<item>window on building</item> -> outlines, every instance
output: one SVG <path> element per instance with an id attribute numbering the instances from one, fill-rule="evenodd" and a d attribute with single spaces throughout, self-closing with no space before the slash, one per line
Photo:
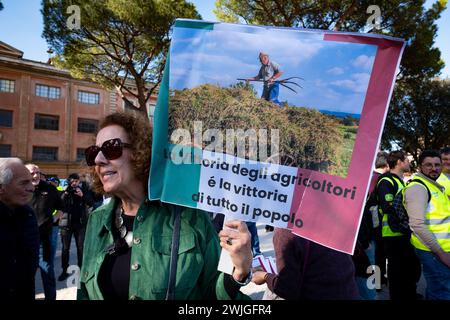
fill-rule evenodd
<path id="1" fill-rule="evenodd" d="M 4 79 L 0 79 L 0 92 L 8 92 L 12 93 L 15 92 L 15 81 L 13 80 Z"/>
<path id="2" fill-rule="evenodd" d="M 13 121 L 13 112 L 8 110 L 0 110 L 0 127 L 12 127 Z"/>
<path id="3" fill-rule="evenodd" d="M 53 130 L 58 131 L 59 129 L 59 116 L 46 115 L 40 114 L 35 114 L 34 128 L 36 129 Z"/>
<path id="4" fill-rule="evenodd" d="M 99 104 L 100 100 L 100 95 L 97 93 L 88 92 L 84 91 L 78 91 L 78 101 L 82 103 L 89 104 Z"/>
<path id="5" fill-rule="evenodd" d="M 85 148 L 77 148 L 76 159 L 77 162 L 83 161 L 85 158 Z"/>
<path id="6" fill-rule="evenodd" d="M 35 161 L 57 161 L 57 157 L 58 149 L 57 147 L 33 147 L 32 160 Z"/>
<path id="7" fill-rule="evenodd" d="M 87 133 L 96 133 L 97 131 L 98 125 L 98 121 L 96 120 L 88 119 L 78 118 L 78 132 Z"/>
<path id="8" fill-rule="evenodd" d="M 135 107 L 139 104 L 133 99 L 129 99 L 125 100 L 125 98 L 123 101 L 123 105 L 125 110 L 128 111 L 127 109 L 133 110 L 134 112 L 137 108 Z"/>
<path id="9" fill-rule="evenodd" d="M 38 84 L 36 86 L 36 96 L 45 97 L 51 99 L 59 99 L 61 95 L 61 90 L 59 87 L 55 87 Z"/>
<path id="10" fill-rule="evenodd" d="M 154 103 L 147 103 L 147 110 L 149 117 L 153 117 L 154 115 L 155 110 L 156 106 Z"/>
<path id="11" fill-rule="evenodd" d="M 11 145 L 1 144 L 0 145 L 0 157 L 11 157 Z"/>

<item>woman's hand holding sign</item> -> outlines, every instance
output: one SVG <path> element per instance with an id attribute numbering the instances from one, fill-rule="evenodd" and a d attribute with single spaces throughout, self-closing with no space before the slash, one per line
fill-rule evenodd
<path id="1" fill-rule="evenodd" d="M 244 221 L 232 220 L 224 223 L 228 229 L 221 230 L 219 234 L 221 247 L 228 251 L 230 255 L 234 268 L 232 276 L 236 280 L 240 282 L 250 274 L 252 265 L 252 260 L 253 258 L 251 250 L 251 236 Z"/>

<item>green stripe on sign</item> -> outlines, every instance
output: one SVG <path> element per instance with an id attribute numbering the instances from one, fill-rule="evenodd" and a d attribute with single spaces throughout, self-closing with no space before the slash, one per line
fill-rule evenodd
<path id="1" fill-rule="evenodd" d="M 175 27 L 178 28 L 190 28 L 194 29 L 213 30 L 214 28 L 214 23 L 210 23 L 202 21 L 186 20 L 176 20 L 175 23 Z"/>
<path id="2" fill-rule="evenodd" d="M 164 202 L 176 203 L 185 206 L 196 207 L 197 203 L 192 200 L 192 195 L 197 193 L 199 188 L 201 164 L 177 164 L 170 160 L 170 156 L 174 145 L 169 145 L 168 140 L 168 121 L 169 99 L 169 81 L 170 59 L 168 55 L 166 64 L 155 111 L 154 120 L 152 150 L 151 164 L 149 182 L 149 199 L 154 200 L 159 199 Z M 201 158 L 197 162 L 201 161 L 202 150 L 195 149 L 196 154 Z"/>
<path id="3" fill-rule="evenodd" d="M 166 63 L 155 110 L 153 122 L 153 135 L 150 174 L 148 183 L 149 187 L 149 199 L 153 200 L 160 199 L 163 186 L 166 161 L 164 156 L 167 152 L 168 144 L 168 94 L 169 88 L 170 54 L 168 54 Z"/>
<path id="4" fill-rule="evenodd" d="M 192 207 L 197 207 L 197 202 L 192 200 L 192 196 L 198 193 L 200 181 L 200 177 L 201 165 L 193 162 L 190 164 L 177 164 L 169 159 L 167 159 L 165 168 L 163 185 L 161 195 L 161 200 L 165 202 L 176 203 Z M 202 153 L 201 149 L 195 148 L 191 148 L 192 152 L 199 152 L 201 158 Z M 174 145 L 169 145 L 169 153 L 173 150 Z"/>

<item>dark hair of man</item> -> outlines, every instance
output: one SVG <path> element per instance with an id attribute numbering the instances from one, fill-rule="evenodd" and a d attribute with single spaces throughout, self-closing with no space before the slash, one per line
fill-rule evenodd
<path id="1" fill-rule="evenodd" d="M 434 150 L 424 150 L 420 155 L 418 159 L 419 165 L 423 165 L 422 164 L 425 158 L 429 157 L 433 158 L 435 157 L 440 158 L 440 155 L 438 151 Z"/>
<path id="2" fill-rule="evenodd" d="M 76 179 L 79 180 L 80 178 L 79 174 L 75 173 L 73 173 L 68 176 L 68 180 L 72 180 Z"/>
<path id="3" fill-rule="evenodd" d="M 388 153 L 383 151 L 381 151 L 377 153 L 377 155 L 375 163 L 375 168 L 378 169 L 383 168 L 387 166 L 388 166 L 387 157 L 388 157 Z"/>
<path id="4" fill-rule="evenodd" d="M 406 156 L 405 152 L 404 152 L 400 150 L 390 152 L 387 158 L 387 161 L 390 169 L 394 169 L 396 167 L 398 160 L 403 161 L 405 160 Z"/>
<path id="5" fill-rule="evenodd" d="M 445 155 L 443 154 L 447 155 L 450 154 L 450 147 L 444 147 L 440 150 L 439 154 L 440 152 L 440 156 Z"/>

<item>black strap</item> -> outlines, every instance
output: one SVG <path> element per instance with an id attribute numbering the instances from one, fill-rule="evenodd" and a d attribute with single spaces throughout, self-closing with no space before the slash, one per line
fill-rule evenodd
<path id="1" fill-rule="evenodd" d="M 402 180 L 395 175 L 389 172 L 382 174 L 378 177 L 377 182 L 373 191 L 374 193 L 375 191 L 377 203 L 379 203 L 378 194 L 378 188 L 380 183 L 383 178 L 386 178 L 392 183 L 395 190 L 394 192 L 394 196 L 398 193 L 399 189 L 399 185 L 397 182 L 397 181 L 403 186 L 401 187 L 405 187 L 403 180 Z"/>
<path id="2" fill-rule="evenodd" d="M 307 267 L 308 262 L 309 264 L 310 246 L 310 240 L 304 239 L 305 243 L 304 248 L 304 259 L 300 277 L 299 286 L 298 286 L 300 289 L 300 293 L 303 289 L 302 287 Z"/>
<path id="3" fill-rule="evenodd" d="M 429 203 L 431 199 L 431 195 L 430 191 L 424 182 L 419 179 L 416 179 L 415 178 L 411 179 L 408 183 L 409 184 L 413 182 L 417 182 L 424 186 L 427 191 L 428 195 L 428 201 Z"/>
<path id="4" fill-rule="evenodd" d="M 169 277 L 167 291 L 165 300 L 174 300 L 175 294 L 176 273 L 177 269 L 178 252 L 179 246 L 180 235 L 181 215 L 181 207 L 176 205 L 175 208 L 175 216 L 173 232 L 172 238 L 171 249 L 171 255 L 169 267 Z"/>

